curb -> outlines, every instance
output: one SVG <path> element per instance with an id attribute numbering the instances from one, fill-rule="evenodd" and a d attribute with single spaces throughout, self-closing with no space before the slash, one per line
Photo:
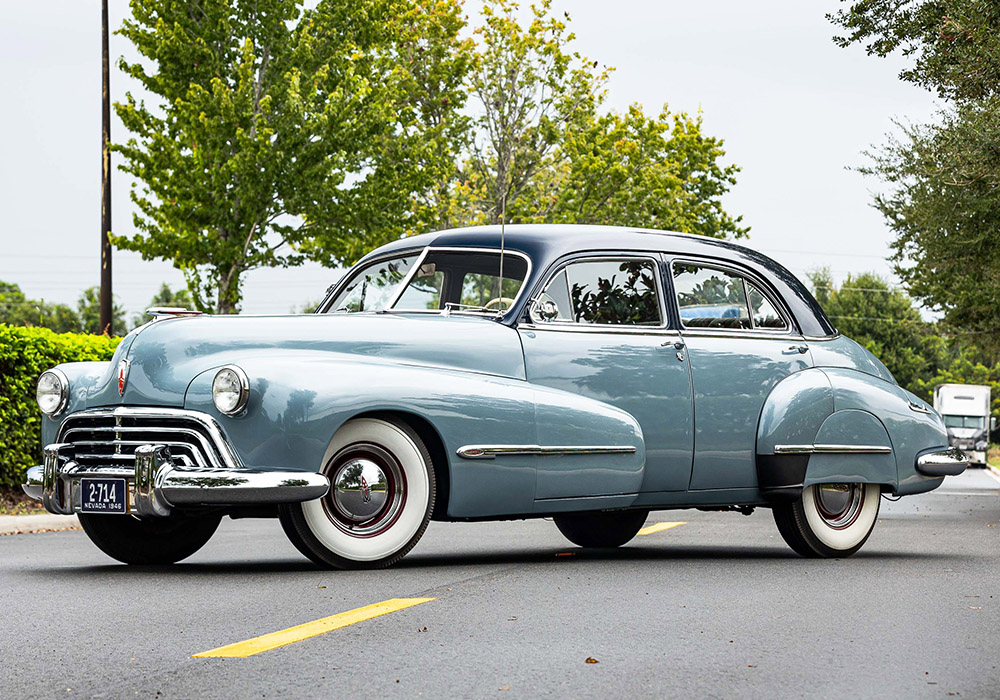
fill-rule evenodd
<path id="1" fill-rule="evenodd" d="M 987 464 L 986 472 L 991 476 L 999 480 L 1000 480 L 1000 468 L 997 467 L 991 464 Z"/>
<path id="2" fill-rule="evenodd" d="M 74 515 L 66 516 L 62 515 L 40 514 L 38 515 L 13 515 L 0 516 L 0 536 L 81 529 L 78 518 Z"/>

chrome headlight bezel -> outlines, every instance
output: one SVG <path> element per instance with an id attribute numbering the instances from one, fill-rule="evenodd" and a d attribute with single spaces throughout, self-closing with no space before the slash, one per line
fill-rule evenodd
<path id="1" fill-rule="evenodd" d="M 237 415 L 244 411 L 248 403 L 250 391 L 249 379 L 245 372 L 239 367 L 235 365 L 228 365 L 219 369 L 213 378 L 211 391 L 213 403 L 218 411 L 226 415 L 233 416 Z M 235 401 L 219 401 L 223 395 L 231 397 L 235 396 Z M 226 382 L 227 386 L 222 388 L 222 382 Z"/>
<path id="2" fill-rule="evenodd" d="M 43 372 L 40 376 L 36 384 L 36 403 L 43 414 L 51 418 L 58 416 L 65 410 L 68 404 L 69 396 L 69 381 L 67 376 L 60 370 L 56 368 L 52 368 Z M 49 377 L 53 378 L 57 382 L 59 400 L 54 409 L 48 410 L 43 406 L 40 394 L 43 380 Z"/>

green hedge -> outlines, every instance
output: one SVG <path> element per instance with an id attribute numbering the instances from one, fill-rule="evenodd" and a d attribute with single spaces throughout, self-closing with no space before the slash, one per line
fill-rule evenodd
<path id="1" fill-rule="evenodd" d="M 35 400 L 35 388 L 38 376 L 45 370 L 63 362 L 109 360 L 121 338 L 72 333 L 57 334 L 45 328 L 19 327 L 0 324 L 0 488 L 15 487 L 22 483 L 24 469 L 41 463 L 41 415 Z"/>

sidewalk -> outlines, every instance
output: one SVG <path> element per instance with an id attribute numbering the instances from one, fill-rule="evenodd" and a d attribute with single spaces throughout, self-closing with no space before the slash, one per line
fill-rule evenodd
<path id="1" fill-rule="evenodd" d="M 71 530 L 80 529 L 79 521 L 75 515 L 67 516 L 62 515 L 40 514 L 38 515 L 0 515 L 0 535 L 26 534 L 36 532 L 47 532 L 61 530 Z"/>

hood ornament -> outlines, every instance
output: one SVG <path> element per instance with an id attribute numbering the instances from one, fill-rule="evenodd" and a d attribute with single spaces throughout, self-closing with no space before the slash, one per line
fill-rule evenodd
<path id="1" fill-rule="evenodd" d="M 118 365 L 118 375 L 117 388 L 119 396 L 123 396 L 127 381 L 130 367 L 130 362 L 126 359 L 122 359 Z"/>

